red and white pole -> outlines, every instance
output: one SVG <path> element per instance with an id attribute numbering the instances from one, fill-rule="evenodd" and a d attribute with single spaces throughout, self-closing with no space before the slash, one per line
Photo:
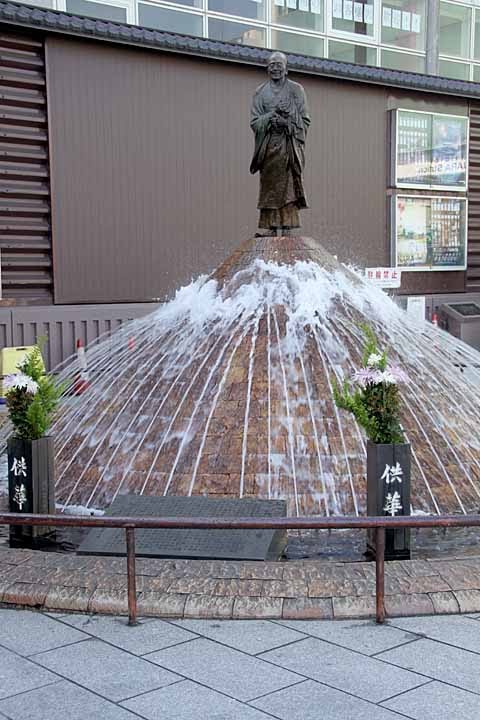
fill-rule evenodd
<path id="1" fill-rule="evenodd" d="M 83 393 L 90 385 L 86 353 L 82 339 L 77 339 L 76 345 L 77 357 L 80 371 L 79 376 L 76 380 L 74 386 L 74 392 L 78 395 Z"/>

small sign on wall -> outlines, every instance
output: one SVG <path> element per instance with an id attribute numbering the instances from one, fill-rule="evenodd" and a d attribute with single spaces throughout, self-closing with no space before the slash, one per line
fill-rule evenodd
<path id="1" fill-rule="evenodd" d="M 394 267 L 377 267 L 373 268 L 365 268 L 365 275 L 366 279 L 372 282 L 379 287 L 387 289 L 400 288 L 401 284 L 401 270 Z"/>
<path id="2" fill-rule="evenodd" d="M 418 321 L 424 321 L 426 318 L 426 299 L 424 296 L 420 296 L 416 297 L 412 296 L 407 298 L 407 314 L 413 318 Z"/>

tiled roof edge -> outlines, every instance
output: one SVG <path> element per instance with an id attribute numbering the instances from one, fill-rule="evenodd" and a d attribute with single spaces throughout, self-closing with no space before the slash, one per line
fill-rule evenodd
<path id="1" fill-rule="evenodd" d="M 84 17 L 58 11 L 0 0 L 0 23 L 7 23 L 16 26 L 110 41 L 224 60 L 264 65 L 271 51 L 253 47 L 149 29 L 127 24 Z M 416 73 L 378 68 L 295 54 L 287 54 L 290 70 L 336 78 L 398 87 L 402 88 L 474 98 L 480 98 L 480 83 L 469 82 Z"/>

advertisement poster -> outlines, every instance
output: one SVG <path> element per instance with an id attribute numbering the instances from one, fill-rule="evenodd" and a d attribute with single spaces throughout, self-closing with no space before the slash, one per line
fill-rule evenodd
<path id="1" fill-rule="evenodd" d="M 354 2 L 354 20 L 357 22 L 363 22 L 363 3 L 358 2 Z"/>
<path id="2" fill-rule="evenodd" d="M 369 4 L 365 4 L 364 7 L 364 22 L 367 24 L 373 24 L 374 20 L 374 10 L 373 5 Z"/>
<path id="3" fill-rule="evenodd" d="M 412 32 L 414 32 L 418 34 L 421 32 L 421 18 L 420 14 L 412 13 Z"/>
<path id="4" fill-rule="evenodd" d="M 427 241 L 428 223 L 428 206 L 431 200 L 424 198 L 397 197 L 397 215 L 396 219 L 397 239 L 397 267 L 423 267 L 427 265 L 428 255 Z"/>
<path id="5" fill-rule="evenodd" d="M 467 119 L 459 117 L 439 116 L 434 116 L 433 120 L 432 151 L 432 185 L 466 187 L 467 157 Z"/>
<path id="6" fill-rule="evenodd" d="M 394 179 L 395 184 L 432 189 L 456 189 L 467 190 L 467 169 L 468 119 L 463 117 L 402 110 L 398 110 L 396 125 L 396 175 Z"/>
<path id="7" fill-rule="evenodd" d="M 406 31 L 410 31 L 411 27 L 411 13 L 409 12 L 402 12 L 402 30 Z"/>
<path id="8" fill-rule="evenodd" d="M 402 269 L 433 270 L 464 269 L 466 254 L 466 201 L 462 198 L 446 197 L 398 196 L 396 200 L 396 265 Z"/>
<path id="9" fill-rule="evenodd" d="M 353 20 L 353 1 L 351 0 L 344 0 L 343 5 L 343 18 L 346 20 Z"/>
<path id="10" fill-rule="evenodd" d="M 405 111 L 398 111 L 397 118 L 397 147 L 396 151 L 397 161 L 397 174 L 396 179 L 397 183 L 430 187 L 431 178 L 431 134 L 432 120 L 430 114 Z"/>
<path id="11" fill-rule="evenodd" d="M 332 9 L 332 13 L 334 18 L 341 19 L 343 18 L 343 0 L 333 0 Z"/>
<path id="12" fill-rule="evenodd" d="M 384 6 L 383 8 L 382 17 L 382 23 L 384 27 L 391 27 L 392 25 L 392 9 Z"/>

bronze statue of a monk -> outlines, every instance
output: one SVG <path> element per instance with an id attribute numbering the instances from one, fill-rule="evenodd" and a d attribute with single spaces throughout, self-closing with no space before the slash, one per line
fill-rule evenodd
<path id="1" fill-rule="evenodd" d="M 305 92 L 301 85 L 287 79 L 287 59 L 283 53 L 275 52 L 270 55 L 268 63 L 269 80 L 257 88 L 253 100 L 251 112 L 251 127 L 255 135 L 255 149 L 250 168 L 250 173 L 260 172 L 260 188 L 258 206 L 260 212 L 259 227 L 281 234 L 300 226 L 299 209 L 308 207 L 304 189 L 302 175 L 305 162 L 305 141 L 310 119 Z"/>

